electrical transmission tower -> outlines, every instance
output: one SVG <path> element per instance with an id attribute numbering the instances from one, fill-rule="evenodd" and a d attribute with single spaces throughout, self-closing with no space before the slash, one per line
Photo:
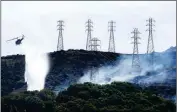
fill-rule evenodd
<path id="1" fill-rule="evenodd" d="M 93 51 L 98 51 L 99 49 L 98 48 L 99 46 L 101 50 L 101 41 L 97 38 L 93 38 L 90 40 L 90 44 L 89 47 L 90 45 L 90 50 Z M 97 68 L 92 66 L 90 70 L 90 80 L 93 81 L 94 81 L 96 73 L 98 72 L 98 69 Z"/>
<path id="2" fill-rule="evenodd" d="M 89 47 L 90 45 L 90 50 L 93 51 L 98 51 L 98 47 L 100 47 L 101 50 L 101 44 L 100 46 L 101 42 L 98 38 L 93 38 L 90 40 L 90 44 Z M 99 44 L 99 42 L 100 42 L 100 43 Z"/>
<path id="3" fill-rule="evenodd" d="M 59 30 L 58 42 L 57 47 L 57 51 L 62 50 L 64 49 L 63 40 L 63 31 L 64 29 L 63 28 L 64 24 L 63 26 L 64 21 L 62 20 L 56 21 L 58 22 L 58 26 L 57 24 L 58 28 L 57 30 Z"/>
<path id="4" fill-rule="evenodd" d="M 115 47 L 114 34 L 115 28 L 114 30 L 115 26 L 114 27 L 115 22 L 114 21 L 110 21 L 109 23 L 108 21 L 108 31 L 110 31 L 110 35 L 109 42 L 108 52 L 115 52 Z"/>
<path id="5" fill-rule="evenodd" d="M 153 55 L 154 51 L 154 47 L 153 38 L 153 33 L 152 32 L 156 30 L 152 29 L 154 28 L 152 27 L 156 25 L 152 24 L 156 21 L 155 20 L 151 18 L 147 19 L 149 20 L 145 20 L 149 23 L 145 26 L 148 26 L 148 28 L 149 29 L 145 30 L 149 32 L 148 39 L 147 52 L 147 56 L 149 61 L 149 65 L 153 68 L 154 60 L 154 53 Z"/>
<path id="6" fill-rule="evenodd" d="M 133 37 L 130 38 L 133 38 L 133 43 L 132 41 L 133 46 L 133 50 L 132 63 L 132 68 L 137 71 L 140 71 L 140 64 L 139 57 L 138 44 L 141 44 L 138 42 L 139 41 L 137 40 L 141 38 L 137 35 L 141 33 L 140 32 L 139 33 L 138 28 L 134 28 L 134 31 L 132 32 L 130 32 L 134 34 Z"/>
<path id="7" fill-rule="evenodd" d="M 88 20 L 86 23 L 86 25 L 87 37 L 86 50 L 90 50 L 90 41 L 92 37 L 93 26 L 93 22 L 89 19 Z"/>

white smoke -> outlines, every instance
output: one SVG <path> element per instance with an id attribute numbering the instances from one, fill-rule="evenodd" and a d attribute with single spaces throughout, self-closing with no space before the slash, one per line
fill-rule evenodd
<path id="1" fill-rule="evenodd" d="M 93 80 L 90 80 L 90 71 L 86 72 L 85 75 L 78 80 L 78 83 L 90 82 L 98 84 L 107 84 L 116 81 L 125 82 L 129 82 L 133 79 L 138 76 L 145 76 L 147 72 L 151 72 L 152 71 L 150 67 L 148 66 L 148 62 L 145 57 L 146 56 L 141 56 L 140 60 L 141 70 L 140 72 L 132 72 L 132 66 L 131 68 L 132 61 L 132 57 L 131 55 L 127 56 L 128 55 L 123 55 L 119 60 L 119 61 L 116 66 L 112 67 L 113 66 L 103 67 L 99 68 L 95 74 L 92 76 L 95 76 Z M 159 64 L 155 64 L 153 69 L 155 70 L 153 71 L 162 71 L 155 75 L 148 76 L 147 78 L 144 78 L 137 83 L 147 83 L 162 82 L 166 80 L 168 76 L 169 75 L 164 72 L 163 73 L 164 66 Z"/>
<path id="2" fill-rule="evenodd" d="M 130 71 L 132 71 L 131 62 L 131 58 L 127 57 L 122 57 L 120 61 L 116 66 L 112 67 L 113 66 L 103 67 L 99 68 L 97 72 L 93 75 L 95 76 L 93 80 L 90 80 L 90 71 L 87 72 L 84 76 L 79 79 L 78 83 L 90 82 L 100 84 L 107 84 L 112 82 L 117 81 L 125 82 L 132 79 L 137 76 L 142 75 L 144 74 L 140 73 L 135 73 L 137 72 L 133 73 Z"/>
<path id="3" fill-rule="evenodd" d="M 38 49 L 41 48 L 33 45 L 24 44 L 23 42 L 22 48 L 25 54 L 25 82 L 27 82 L 27 90 L 30 91 L 38 90 L 38 91 L 43 89 L 44 88 L 46 75 L 48 74 L 49 70 L 49 62 L 48 55 L 44 53 L 42 49 Z"/>
<path id="4" fill-rule="evenodd" d="M 144 83 L 142 82 L 151 83 L 155 83 L 164 82 L 165 80 L 166 78 L 167 80 L 168 75 L 162 72 L 163 73 L 156 74 L 158 75 L 150 76 L 148 77 L 139 81 L 139 83 Z"/>

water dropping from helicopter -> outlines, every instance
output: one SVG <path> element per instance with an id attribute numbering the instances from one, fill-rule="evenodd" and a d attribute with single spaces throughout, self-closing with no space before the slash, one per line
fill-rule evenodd
<path id="1" fill-rule="evenodd" d="M 33 43 L 23 41 L 25 37 L 23 34 L 22 36 L 21 36 L 7 40 L 7 42 L 15 40 L 15 45 L 18 46 L 20 45 L 20 49 L 22 50 L 25 55 L 25 70 L 24 77 L 25 81 L 27 84 L 27 91 L 31 91 L 38 90 L 38 91 L 43 89 L 45 84 L 45 80 L 46 76 L 49 71 L 49 61 L 48 56 L 43 50 L 40 46 L 37 46 L 33 44 Z M 22 45 L 22 40 L 23 42 L 23 44 Z"/>

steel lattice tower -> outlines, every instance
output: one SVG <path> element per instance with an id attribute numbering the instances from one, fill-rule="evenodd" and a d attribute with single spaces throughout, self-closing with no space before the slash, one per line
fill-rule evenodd
<path id="1" fill-rule="evenodd" d="M 100 46 L 101 43 L 102 42 L 97 38 L 93 38 L 90 40 L 90 44 L 89 47 L 90 45 L 90 50 L 93 51 L 98 51 L 98 50 L 99 45 L 101 50 L 101 44 Z M 99 44 L 98 42 L 99 42 L 100 42 Z"/>
<path id="2" fill-rule="evenodd" d="M 57 24 L 58 28 L 57 30 L 59 30 L 58 42 L 57 47 L 57 51 L 62 50 L 64 49 L 63 40 L 63 31 L 64 29 L 63 28 L 64 24 L 63 26 L 64 21 L 62 20 L 56 21 L 58 22 L 58 26 Z"/>
<path id="3" fill-rule="evenodd" d="M 108 52 L 115 52 L 115 47 L 114 34 L 115 28 L 114 30 L 115 26 L 114 27 L 115 22 L 114 21 L 110 21 L 109 23 L 108 21 L 108 31 L 110 31 L 109 43 Z"/>
<path id="4" fill-rule="evenodd" d="M 138 71 L 140 70 L 140 66 L 139 55 L 138 44 L 140 44 L 138 41 L 139 38 L 140 40 L 140 37 L 138 37 L 138 33 L 139 35 L 140 33 L 138 30 L 138 28 L 134 28 L 134 31 L 130 33 L 133 33 L 134 34 L 133 37 L 130 38 L 133 38 L 133 43 L 132 41 L 133 46 L 133 50 L 132 63 L 132 68 Z"/>
<path id="5" fill-rule="evenodd" d="M 93 22 L 89 19 L 88 20 L 86 23 L 86 25 L 87 37 L 86 50 L 90 50 L 90 41 L 92 37 L 92 33 L 93 29 L 92 31 L 93 26 Z"/>
<path id="6" fill-rule="evenodd" d="M 148 28 L 149 29 L 145 30 L 149 32 L 148 39 L 147 52 L 147 56 L 149 61 L 149 65 L 153 68 L 154 60 L 154 53 L 153 55 L 154 51 L 154 47 L 153 38 L 153 33 L 152 32 L 156 30 L 152 29 L 154 28 L 152 27 L 156 25 L 152 24 L 156 21 L 151 18 L 147 19 L 149 20 L 145 20 L 149 23 L 145 26 L 148 26 Z"/>
<path id="7" fill-rule="evenodd" d="M 97 38 L 93 38 L 90 40 L 90 43 L 89 47 L 90 45 L 90 50 L 93 51 L 98 51 L 99 49 L 98 48 L 99 46 L 101 50 L 101 41 Z M 91 67 L 90 74 L 90 79 L 91 81 L 95 79 L 95 73 L 99 71 L 98 70 L 96 67 Z M 100 42 L 100 43 L 99 44 L 99 42 Z"/>

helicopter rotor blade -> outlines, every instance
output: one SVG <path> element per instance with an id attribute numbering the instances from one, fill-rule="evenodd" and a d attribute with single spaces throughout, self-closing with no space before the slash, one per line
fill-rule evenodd
<path id="1" fill-rule="evenodd" d="M 11 41 L 19 38 L 18 37 L 14 38 L 6 41 Z"/>
<path id="2" fill-rule="evenodd" d="M 26 37 L 22 34 L 22 36 L 18 36 L 24 38 Z"/>

